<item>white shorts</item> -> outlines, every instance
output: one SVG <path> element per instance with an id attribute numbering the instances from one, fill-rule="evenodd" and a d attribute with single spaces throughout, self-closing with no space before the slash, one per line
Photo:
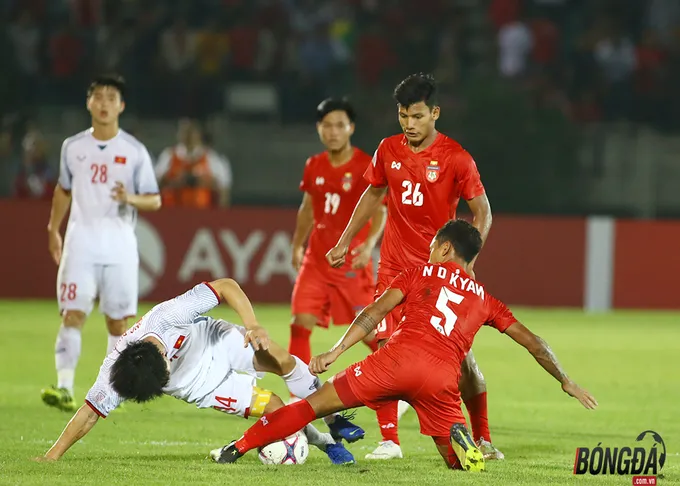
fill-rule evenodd
<path id="1" fill-rule="evenodd" d="M 252 401 L 253 393 L 257 378 L 264 374 L 255 371 L 253 363 L 254 353 L 252 346 L 243 347 L 243 339 L 245 332 L 245 328 L 221 320 L 223 326 L 229 331 L 216 351 L 221 355 L 212 363 L 215 365 L 225 358 L 229 362 L 219 363 L 223 366 L 229 366 L 231 370 L 223 381 L 213 391 L 197 402 L 197 408 L 213 408 L 219 411 L 247 418 Z"/>
<path id="2" fill-rule="evenodd" d="M 137 312 L 138 288 L 138 260 L 133 260 L 120 264 L 103 265 L 80 261 L 72 256 L 65 255 L 60 263 L 57 280 L 57 296 L 60 313 L 70 310 L 80 311 L 88 315 L 92 312 L 95 298 L 99 297 L 99 306 L 100 312 L 113 319 L 121 319 L 135 316 Z"/>

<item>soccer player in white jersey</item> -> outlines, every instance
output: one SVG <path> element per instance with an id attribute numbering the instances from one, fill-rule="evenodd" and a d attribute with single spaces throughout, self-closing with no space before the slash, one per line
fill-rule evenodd
<path id="1" fill-rule="evenodd" d="M 138 294 L 138 258 L 137 242 L 134 229 L 138 210 L 155 211 L 161 207 L 161 199 L 148 150 L 137 139 L 119 128 L 119 117 L 124 109 L 124 81 L 119 77 L 97 77 L 91 84 L 87 93 L 87 107 L 91 115 L 92 127 L 64 141 L 61 152 L 59 181 L 54 193 L 48 229 L 50 254 L 58 266 L 57 295 L 62 321 L 56 340 L 55 353 L 57 385 L 42 390 L 42 399 L 48 405 L 67 411 L 76 410 L 73 396 L 74 376 L 81 349 L 81 330 L 98 296 L 100 310 L 104 315 L 109 334 L 107 355 L 127 328 L 127 319 L 136 315 Z M 70 205 L 71 209 L 63 247 L 60 228 Z"/>
<path id="2" fill-rule="evenodd" d="M 95 383 L 87 394 L 85 402 L 72 418 L 56 442 L 43 457 L 35 459 L 42 461 L 57 460 L 77 441 L 91 430 L 100 417 L 104 418 L 126 399 L 143 403 L 165 394 L 195 405 L 199 408 L 211 408 L 242 417 L 259 417 L 284 406 L 279 397 L 256 385 L 256 378 L 266 371 L 281 376 L 292 394 L 302 398 L 309 396 L 320 386 L 319 380 L 312 375 L 304 362 L 269 340 L 267 331 L 258 324 L 250 302 L 237 283 L 229 278 L 199 284 L 180 296 L 157 305 L 151 310 L 118 341 L 112 353 L 106 357 Z M 327 453 L 333 464 L 354 463 L 354 457 L 328 433 L 322 433 L 308 425 L 304 430 L 310 443 Z M 202 315 L 218 305 L 223 300 L 238 313 L 244 327 Z"/>

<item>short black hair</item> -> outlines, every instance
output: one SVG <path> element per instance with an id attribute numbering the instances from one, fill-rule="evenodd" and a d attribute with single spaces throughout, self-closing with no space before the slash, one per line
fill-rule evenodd
<path id="1" fill-rule="evenodd" d="M 327 114 L 333 111 L 344 111 L 347 115 L 351 123 L 354 123 L 356 118 L 356 113 L 348 98 L 334 98 L 330 97 L 323 100 L 316 108 L 316 114 L 317 122 L 321 122 Z"/>
<path id="2" fill-rule="evenodd" d="M 417 73 L 409 76 L 399 83 L 395 89 L 393 95 L 398 104 L 406 108 L 419 102 L 423 102 L 431 109 L 438 104 L 438 87 L 433 75 L 422 73 Z"/>
<path id="3" fill-rule="evenodd" d="M 457 255 L 463 258 L 468 263 L 474 259 L 480 251 L 482 246 L 482 239 L 480 231 L 467 221 L 460 219 L 449 221 L 439 229 L 436 235 L 436 239 L 439 244 L 448 241 L 453 247 Z"/>
<path id="4" fill-rule="evenodd" d="M 162 389 L 166 386 L 169 380 L 169 373 L 167 363 L 165 358 L 157 346 L 147 341 L 139 341 L 130 345 L 121 352 L 111 368 L 110 379 L 112 388 L 123 398 L 139 402 L 146 402 L 163 395 Z"/>
<path id="5" fill-rule="evenodd" d="M 97 87 L 112 87 L 118 90 L 122 99 L 124 98 L 125 90 L 125 81 L 123 77 L 117 74 L 107 74 L 103 75 L 100 75 L 94 78 L 90 84 L 87 91 L 87 97 L 89 98 Z"/>

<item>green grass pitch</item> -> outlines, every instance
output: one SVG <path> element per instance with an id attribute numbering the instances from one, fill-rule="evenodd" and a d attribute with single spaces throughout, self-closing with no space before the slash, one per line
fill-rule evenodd
<path id="1" fill-rule="evenodd" d="M 550 343 L 569 374 L 598 398 L 600 409 L 590 412 L 562 393 L 557 383 L 538 366 L 526 352 L 491 328 L 480 331 L 473 349 L 488 382 L 490 419 L 493 442 L 506 454 L 506 461 L 488 463 L 486 473 L 474 475 L 446 470 L 429 437 L 420 436 L 415 413 L 411 410 L 403 418 L 399 428 L 405 459 L 379 463 L 363 460 L 380 438 L 374 414 L 369 409 L 360 410 L 355 420 L 367 430 L 367 439 L 349 446 L 359 463 L 349 467 L 335 467 L 314 447 L 306 464 L 299 466 L 264 467 L 252 452 L 234 466 L 217 466 L 206 459 L 209 450 L 240 436 L 250 422 L 211 410 L 201 410 L 166 396 L 150 405 L 129 404 L 99 424 L 58 463 L 38 464 L 29 459 L 45 452 L 71 416 L 45 407 L 39 399 L 40 388 L 55 381 L 53 349 L 58 320 L 55 302 L 31 301 L 18 302 L 0 301 L 0 484 L 228 484 L 232 485 L 393 484 L 483 484 L 488 485 L 631 484 L 631 477 L 601 476 L 597 477 L 573 476 L 572 471 L 576 447 L 628 446 L 641 431 L 651 429 L 661 433 L 669 452 L 660 484 L 680 484 L 680 358 L 680 314 L 656 312 L 622 312 L 590 316 L 579 311 L 515 309 L 518 318 Z M 106 335 L 102 317 L 95 313 L 85 327 L 82 354 L 76 377 L 76 400 L 81 401 L 95 378 L 105 350 Z M 289 308 L 281 306 L 257 306 L 258 317 L 279 344 L 288 345 Z M 338 339 L 344 328 L 318 329 L 313 334 L 313 352 L 325 351 Z M 334 372 L 363 357 L 367 349 L 359 344 L 333 367 Z M 266 377 L 262 384 L 287 398 L 283 381 L 276 377 Z M 212 315 L 234 319 L 232 312 L 220 306 Z"/>

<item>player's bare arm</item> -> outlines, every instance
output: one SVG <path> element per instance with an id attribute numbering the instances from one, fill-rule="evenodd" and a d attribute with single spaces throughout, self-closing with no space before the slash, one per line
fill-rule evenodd
<path id="1" fill-rule="evenodd" d="M 158 211 L 161 207 L 161 198 L 160 194 L 131 194 L 127 192 L 122 182 L 117 181 L 112 191 L 112 199 L 118 202 L 130 205 L 141 211 Z"/>
<path id="2" fill-rule="evenodd" d="M 561 383 L 563 391 L 575 398 L 587 409 L 592 409 L 596 408 L 598 404 L 595 398 L 588 392 L 580 387 L 569 378 L 559 363 L 556 356 L 547 343 L 543 339 L 536 335 L 519 322 L 515 322 L 504 332 L 516 342 L 527 349 L 541 366 L 557 380 Z"/>
<path id="3" fill-rule="evenodd" d="M 269 349 L 270 341 L 267 331 L 259 325 L 254 313 L 251 302 L 235 280 L 227 278 L 210 282 L 210 286 L 219 294 L 221 300 L 225 301 L 239 316 L 243 324 L 247 331 L 244 342 L 244 348 L 251 343 L 255 351 Z"/>
<path id="4" fill-rule="evenodd" d="M 378 300 L 368 306 L 356 317 L 347 331 L 331 350 L 318 356 L 312 358 L 309 367 L 310 371 L 314 374 L 319 374 L 325 372 L 331 364 L 347 350 L 362 340 L 376 328 L 378 324 L 384 319 L 386 315 L 402 302 L 404 296 L 400 289 L 389 289 L 382 294 Z"/>
<path id="5" fill-rule="evenodd" d="M 85 404 L 77 411 L 67 425 L 58 439 L 53 445 L 44 455 L 34 460 L 38 461 L 55 461 L 61 458 L 71 446 L 87 434 L 94 426 L 97 422 L 99 417 L 89 406 Z"/>
<path id="6" fill-rule="evenodd" d="M 63 189 L 58 183 L 55 188 L 53 196 L 49 222 L 47 227 L 48 235 L 48 247 L 50 254 L 57 265 L 59 265 L 61 258 L 63 244 L 60 229 L 71 202 L 71 192 Z"/>
<path id="7" fill-rule="evenodd" d="M 299 271 L 304 255 L 304 246 L 314 225 L 314 219 L 312 202 L 310 194 L 304 191 L 302 202 L 298 210 L 295 231 L 292 240 L 292 264 L 295 269 Z"/>
<path id="8" fill-rule="evenodd" d="M 352 263 L 352 269 L 359 269 L 365 267 L 372 260 L 372 253 L 379 239 L 383 232 L 386 221 L 386 207 L 382 204 L 380 204 L 374 213 L 371 219 L 371 225 L 366 240 L 360 245 L 353 249 L 352 254 L 354 257 Z"/>
<path id="9" fill-rule="evenodd" d="M 337 268 L 344 264 L 346 255 L 351 242 L 358 233 L 368 222 L 374 214 L 381 203 L 387 191 L 387 187 L 381 187 L 369 186 L 364 192 L 356 206 L 348 224 L 335 247 L 328 252 L 326 257 L 331 266 Z"/>
<path id="10" fill-rule="evenodd" d="M 473 215 L 473 219 L 472 223 L 478 230 L 482 238 L 482 243 L 485 243 L 491 228 L 492 222 L 492 213 L 489 201 L 486 194 L 483 194 L 467 201 L 469 207 Z M 469 271 L 473 273 L 473 268 L 478 256 L 476 256 L 469 265 Z"/>

